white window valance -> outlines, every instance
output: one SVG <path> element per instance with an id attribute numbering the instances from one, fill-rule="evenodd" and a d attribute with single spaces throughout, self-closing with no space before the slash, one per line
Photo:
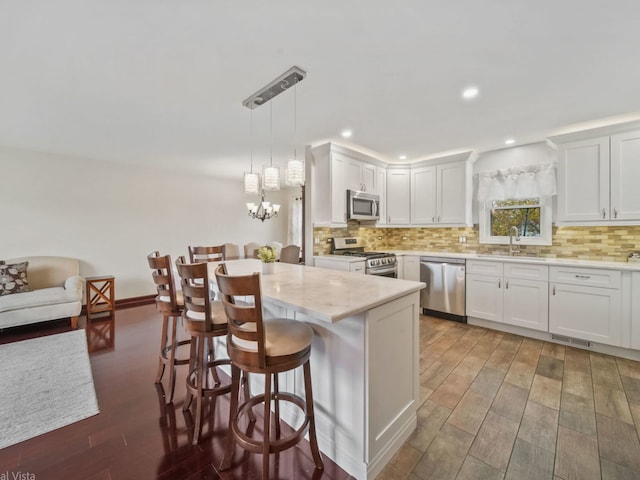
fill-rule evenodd
<path id="1" fill-rule="evenodd" d="M 557 194 L 556 187 L 556 166 L 553 162 L 548 164 L 537 164 L 478 173 L 478 186 L 477 199 L 481 202 L 498 200 L 534 198 L 544 196 L 549 196 Z"/>

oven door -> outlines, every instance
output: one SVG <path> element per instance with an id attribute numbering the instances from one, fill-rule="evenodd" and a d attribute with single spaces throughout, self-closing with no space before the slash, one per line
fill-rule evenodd
<path id="1" fill-rule="evenodd" d="M 376 267 L 367 267 L 365 273 L 371 275 L 382 276 L 392 278 L 397 278 L 397 264 L 392 266 Z"/>

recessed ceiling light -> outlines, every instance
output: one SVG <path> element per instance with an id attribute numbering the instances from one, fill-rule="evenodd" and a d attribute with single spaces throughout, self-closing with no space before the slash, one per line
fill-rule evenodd
<path id="1" fill-rule="evenodd" d="M 462 93 L 462 97 L 465 99 L 471 99 L 475 98 L 478 94 L 480 90 L 476 87 L 471 86 L 473 87 L 468 87 L 464 89 Z"/>
<path id="2" fill-rule="evenodd" d="M 511 145 L 515 143 L 515 140 L 511 138 L 504 141 L 506 142 L 503 142 L 507 145 Z"/>
<path id="3" fill-rule="evenodd" d="M 352 131 L 347 129 L 341 132 L 342 137 L 345 138 L 350 138 L 352 135 Z"/>
<path id="4" fill-rule="evenodd" d="M 400 160 L 404 160 L 408 157 L 405 155 L 400 155 L 399 158 Z"/>

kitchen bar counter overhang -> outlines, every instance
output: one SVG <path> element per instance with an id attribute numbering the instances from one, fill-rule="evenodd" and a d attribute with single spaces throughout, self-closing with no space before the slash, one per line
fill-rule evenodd
<path id="1" fill-rule="evenodd" d="M 262 275 L 261 281 L 265 315 L 291 318 L 308 323 L 314 331 L 311 362 L 314 402 L 320 450 L 356 479 L 374 479 L 415 429 L 420 398 L 419 373 L 419 292 L 425 283 L 296 265 L 276 263 L 273 273 Z M 295 371 L 280 376 L 281 389 L 303 395 L 302 372 Z M 260 260 L 226 261 L 229 274 L 245 274 L 261 270 Z M 289 425 L 298 426 L 302 420 L 297 410 L 282 407 L 281 416 Z M 262 379 L 251 377 L 252 391 L 263 391 Z"/>

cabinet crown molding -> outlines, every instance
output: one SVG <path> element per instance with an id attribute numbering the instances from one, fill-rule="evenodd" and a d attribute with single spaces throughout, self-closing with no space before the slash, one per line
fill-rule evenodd
<path id="1" fill-rule="evenodd" d="M 590 129 L 576 131 L 564 134 L 556 135 L 547 137 L 547 141 L 548 141 L 557 146 L 558 145 L 570 142 L 589 139 L 594 137 L 607 136 L 636 130 L 640 130 L 640 120 L 638 121 L 614 124 Z"/>

